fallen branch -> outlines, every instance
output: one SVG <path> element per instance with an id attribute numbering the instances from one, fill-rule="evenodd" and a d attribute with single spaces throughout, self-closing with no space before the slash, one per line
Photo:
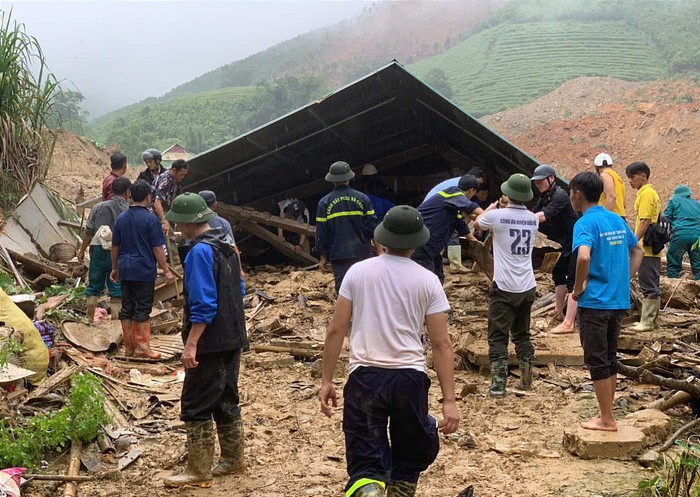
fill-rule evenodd
<path id="1" fill-rule="evenodd" d="M 664 387 L 671 390 L 679 390 L 684 391 L 695 397 L 700 397 L 700 387 L 687 381 L 677 380 L 656 375 L 647 370 L 642 368 L 636 368 L 624 365 L 618 361 L 618 371 L 625 376 L 635 379 L 642 383 L 655 385 Z"/>
<path id="2" fill-rule="evenodd" d="M 91 481 L 96 479 L 96 476 L 82 475 L 58 475 L 36 474 L 32 474 L 26 473 L 21 476 L 28 480 L 56 481 L 63 482 L 72 482 Z"/>
<path id="3" fill-rule="evenodd" d="M 675 294 L 677 290 L 687 275 L 687 273 L 683 273 L 682 277 L 679 280 L 672 291 L 667 301 L 662 310 L 666 310 L 671 300 Z"/>
<path id="4" fill-rule="evenodd" d="M 660 453 L 665 451 L 669 449 L 682 434 L 697 426 L 700 426 L 700 417 L 683 426 L 671 435 L 657 451 Z"/>
<path id="5" fill-rule="evenodd" d="M 662 411 L 662 412 L 667 410 L 678 405 L 686 403 L 691 399 L 691 395 L 686 392 L 682 391 L 676 391 L 675 393 L 666 399 L 662 398 L 655 401 L 646 406 L 645 409 L 656 409 Z"/>

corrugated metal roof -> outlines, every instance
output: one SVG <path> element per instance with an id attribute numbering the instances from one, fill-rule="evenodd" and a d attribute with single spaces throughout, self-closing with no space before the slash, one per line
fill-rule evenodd
<path id="1" fill-rule="evenodd" d="M 286 197 L 315 198 L 331 189 L 323 179 L 331 163 L 341 159 L 347 162 L 359 173 L 366 162 L 377 166 L 380 177 L 399 193 L 399 201 L 411 195 L 416 199 L 438 181 L 450 176 L 449 169 L 458 167 L 465 171 L 474 166 L 482 166 L 496 187 L 512 173 L 521 172 L 529 175 L 538 164 L 536 160 L 462 110 L 394 61 L 386 66 L 308 105 L 190 159 L 189 173 L 184 186 L 190 191 L 213 190 L 221 202 L 267 208 L 272 199 Z"/>

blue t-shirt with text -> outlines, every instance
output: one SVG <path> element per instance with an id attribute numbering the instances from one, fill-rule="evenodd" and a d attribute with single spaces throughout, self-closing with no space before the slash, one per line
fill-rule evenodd
<path id="1" fill-rule="evenodd" d="M 574 227 L 573 251 L 576 255 L 580 246 L 590 247 L 591 255 L 588 284 L 578 301 L 580 307 L 605 310 L 626 310 L 630 308 L 630 291 L 629 252 L 637 243 L 637 239 L 624 220 L 618 215 L 607 210 L 601 206 L 595 206 L 588 209 L 576 223 Z"/>

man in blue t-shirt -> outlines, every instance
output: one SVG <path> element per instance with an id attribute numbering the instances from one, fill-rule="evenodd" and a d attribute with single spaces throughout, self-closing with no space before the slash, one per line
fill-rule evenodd
<path id="1" fill-rule="evenodd" d="M 168 266 L 164 250 L 165 238 L 158 218 L 148 210 L 151 188 L 144 180 L 139 180 L 131 186 L 132 206 L 118 217 L 114 225 L 111 253 L 113 269 L 109 278 L 114 282 L 121 281 L 122 287 L 122 305 L 119 313 L 126 355 L 158 360 L 161 354 L 152 351 L 150 347 L 150 317 L 154 296 L 154 285 L 157 275 L 157 263 L 163 269 L 166 282 L 173 283 L 174 277 Z"/>
<path id="2" fill-rule="evenodd" d="M 612 409 L 616 389 L 617 371 L 617 342 L 623 317 L 630 306 L 630 279 L 637 271 L 644 255 L 633 233 L 622 218 L 598 205 L 598 201 L 603 191 L 603 181 L 595 173 L 587 172 L 576 175 L 570 182 L 570 199 L 574 210 L 582 213 L 582 217 L 575 223 L 572 254 L 577 255 L 576 275 L 572 298 L 578 302 L 580 338 L 584 354 L 584 361 L 590 372 L 600 410 L 599 416 L 581 424 L 585 430 L 618 431 Z"/>

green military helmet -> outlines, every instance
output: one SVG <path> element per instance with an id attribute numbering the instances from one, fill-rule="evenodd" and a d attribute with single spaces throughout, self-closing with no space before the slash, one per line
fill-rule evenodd
<path id="1" fill-rule="evenodd" d="M 166 219 L 172 223 L 193 224 L 198 224 L 207 222 L 217 215 L 208 207 L 204 199 L 198 194 L 187 192 L 176 197 L 173 202 L 170 210 L 166 215 Z"/>
<path id="2" fill-rule="evenodd" d="M 350 167 L 349 164 L 343 161 L 337 161 L 330 166 L 328 174 L 324 177 L 326 181 L 332 183 L 342 183 L 346 182 L 355 177 L 355 174 Z"/>
<path id="3" fill-rule="evenodd" d="M 518 173 L 511 175 L 507 181 L 502 183 L 501 188 L 502 193 L 517 202 L 526 202 L 531 201 L 534 195 L 532 189 L 531 180 L 525 175 L 521 173 Z"/>
<path id="4" fill-rule="evenodd" d="M 422 246 L 427 242 L 430 237 L 430 232 L 424 224 L 423 218 L 419 211 L 411 206 L 404 205 L 400 205 L 392 208 L 388 211 L 383 220 L 377 227 L 374 232 L 374 238 L 380 244 L 390 248 L 401 249 L 414 249 Z"/>

